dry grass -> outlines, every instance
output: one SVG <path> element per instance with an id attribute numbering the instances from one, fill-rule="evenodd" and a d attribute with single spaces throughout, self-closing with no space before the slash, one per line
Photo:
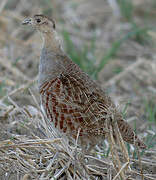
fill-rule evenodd
<path id="1" fill-rule="evenodd" d="M 109 89 L 109 93 L 114 99 L 116 104 L 126 104 L 130 100 L 130 105 L 128 106 L 127 119 L 133 126 L 135 121 L 138 134 L 143 138 L 147 145 L 147 149 L 143 151 L 136 149 L 132 146 L 128 146 L 124 143 L 117 126 L 115 130 L 117 137 L 117 146 L 112 135 L 112 131 L 108 132 L 108 136 L 103 145 L 98 145 L 91 155 L 86 155 L 86 159 L 85 168 L 77 159 L 81 154 L 81 150 L 77 142 L 68 144 L 68 140 L 53 129 L 49 129 L 46 123 L 46 119 L 40 108 L 37 86 L 37 69 L 41 46 L 41 40 L 37 34 L 30 30 L 23 29 L 20 24 L 25 16 L 35 14 L 41 12 L 54 16 L 58 23 L 57 27 L 60 34 L 62 30 L 68 31 L 75 46 L 81 49 L 83 44 L 89 44 L 93 36 L 93 30 L 96 32 L 95 55 L 98 63 L 103 55 L 103 51 L 114 50 L 112 44 L 117 40 L 121 33 L 128 33 L 131 28 L 131 23 L 124 20 L 118 20 L 113 17 L 112 12 L 117 13 L 121 16 L 118 12 L 119 9 L 112 9 L 108 3 L 102 0 L 95 1 L 82 0 L 76 3 L 74 0 L 62 1 L 55 1 L 48 0 L 44 2 L 35 0 L 32 3 L 25 0 L 19 0 L 7 1 L 0 1 L 0 106 L 0 179 L 16 180 L 41 179 L 48 179 L 52 180 L 57 179 L 103 179 L 110 180 L 121 179 L 128 180 L 132 179 L 143 180 L 156 180 L 156 114 L 155 110 L 156 104 L 156 66 L 155 45 L 145 44 L 138 42 L 138 37 L 142 39 L 141 34 L 126 40 L 115 53 L 116 57 L 113 51 L 102 71 L 99 74 L 99 81 L 102 82 L 103 87 Z M 139 0 L 140 4 L 135 3 L 135 18 L 139 25 L 145 24 L 141 16 L 144 11 L 144 0 Z M 152 16 L 156 15 L 151 1 L 151 7 L 149 3 L 148 5 L 151 9 Z M 153 40 L 155 40 L 155 31 L 148 31 Z M 152 17 L 147 20 L 149 24 L 155 25 Z M 118 70 L 123 70 L 119 74 Z M 87 12 L 85 9 L 91 9 Z M 146 42 L 143 38 L 141 41 Z M 143 8 L 140 10 L 141 4 Z M 124 108 L 120 105 L 120 109 Z"/>

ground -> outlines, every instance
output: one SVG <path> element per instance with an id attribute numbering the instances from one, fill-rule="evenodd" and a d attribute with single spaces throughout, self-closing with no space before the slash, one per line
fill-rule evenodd
<path id="1" fill-rule="evenodd" d="M 150 0 L 147 2 L 144 0 L 133 1 L 113 0 L 81 0 L 77 1 L 71 0 L 51 0 L 39 1 L 35 0 L 31 1 L 21 0 L 2 0 L 0 4 L 0 111 L 0 179 L 7 179 L 11 180 L 22 179 L 73 179 L 74 163 L 74 153 L 71 148 L 63 141 L 58 136 L 54 136 L 49 132 L 44 123 L 44 116 L 41 111 L 37 83 L 37 77 L 40 52 L 42 45 L 42 40 L 38 34 L 33 29 L 22 27 L 21 22 L 25 17 L 40 13 L 47 15 L 54 18 L 56 22 L 56 27 L 64 43 L 64 48 L 71 58 L 85 71 L 94 79 L 96 79 L 108 93 L 121 111 L 122 111 L 125 118 L 135 130 L 140 138 L 146 143 L 147 147 L 146 151 L 138 151 L 132 146 L 126 145 L 132 170 L 126 169 L 122 177 L 134 179 L 156 179 L 156 90 L 156 20 L 156 4 L 155 0 Z M 100 145 L 93 151 L 94 155 L 88 157 L 87 168 L 99 176 L 86 175 L 86 177 L 82 177 L 82 173 L 78 169 L 75 174 L 75 179 L 112 179 L 115 175 L 112 156 L 109 143 L 106 140 L 103 145 Z M 121 150 L 117 147 L 119 157 L 123 167 L 127 162 L 124 158 Z"/>

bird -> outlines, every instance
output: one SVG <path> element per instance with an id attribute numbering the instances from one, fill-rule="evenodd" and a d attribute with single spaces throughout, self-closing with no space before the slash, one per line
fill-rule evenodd
<path id="1" fill-rule="evenodd" d="M 28 17 L 22 21 L 22 25 L 29 25 L 39 31 L 43 39 L 43 43 L 40 57 L 39 70 L 39 74 L 38 83 L 41 102 L 45 113 L 49 123 L 47 123 L 51 125 L 59 131 L 59 133 L 76 140 L 78 136 L 80 146 L 84 152 L 88 152 L 94 147 L 98 144 L 102 142 L 106 138 L 109 131 L 109 125 L 111 125 L 113 130 L 113 135 L 115 138 L 115 127 L 113 126 L 117 125 L 119 129 L 121 135 L 124 141 L 134 145 L 142 149 L 146 149 L 146 146 L 142 140 L 137 136 L 133 129 L 126 121 L 122 116 L 122 114 L 115 105 L 112 100 L 96 81 L 91 79 L 80 67 L 71 60 L 62 47 L 62 43 L 57 32 L 55 22 L 54 20 L 46 16 L 41 14 L 37 14 L 32 17 Z"/>

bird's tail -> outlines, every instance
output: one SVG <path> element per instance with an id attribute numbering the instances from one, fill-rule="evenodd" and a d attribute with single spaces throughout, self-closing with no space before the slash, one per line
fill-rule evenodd
<path id="1" fill-rule="evenodd" d="M 122 136 L 123 140 L 129 143 L 139 147 L 139 148 L 144 149 L 146 148 L 146 146 L 143 142 L 143 141 L 140 140 L 137 136 L 134 131 L 128 123 L 122 119 L 118 119 L 120 120 L 117 120 L 117 122 L 120 132 Z"/>

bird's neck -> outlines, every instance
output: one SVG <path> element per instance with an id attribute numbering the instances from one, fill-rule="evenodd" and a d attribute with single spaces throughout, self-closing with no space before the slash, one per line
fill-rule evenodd
<path id="1" fill-rule="evenodd" d="M 43 34 L 43 49 L 44 47 L 47 51 L 52 52 L 56 54 L 58 54 L 62 53 L 62 50 L 61 41 L 58 36 L 56 31 L 52 31 L 54 32 L 48 32 Z"/>
<path id="2" fill-rule="evenodd" d="M 52 32 L 54 33 L 49 33 L 43 34 L 43 45 L 40 59 L 39 70 L 39 86 L 46 82 L 48 80 L 56 78 L 61 72 L 62 71 L 61 64 L 63 63 L 62 58 L 58 58 L 64 54 L 64 53 L 61 47 L 61 43 L 56 33 L 57 32 Z"/>

